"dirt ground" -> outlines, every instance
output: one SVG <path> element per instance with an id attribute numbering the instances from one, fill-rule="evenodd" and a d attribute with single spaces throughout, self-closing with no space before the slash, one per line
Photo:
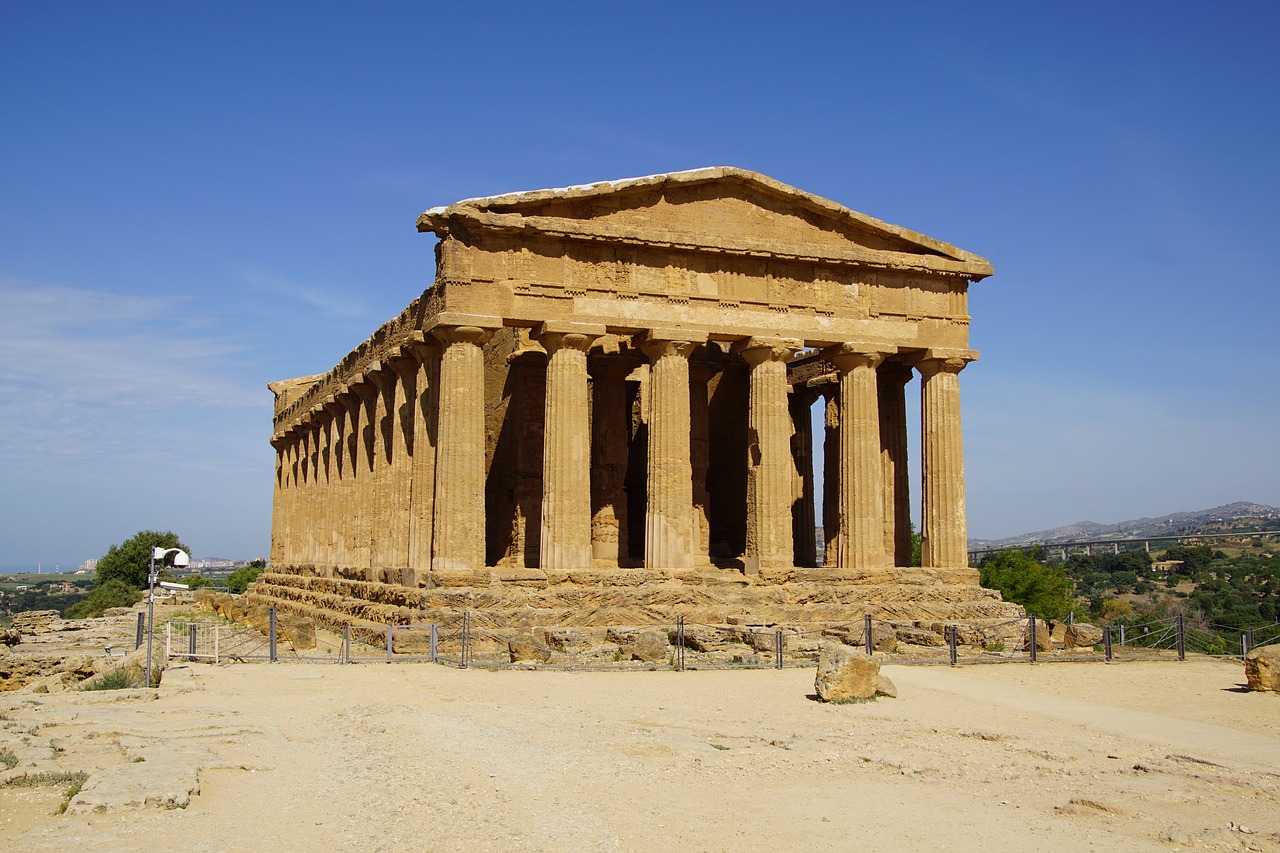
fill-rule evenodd
<path id="1" fill-rule="evenodd" d="M 461 670 L 429 664 L 259 664 L 174 666 L 159 691 L 21 696 L 0 693 L 0 743 L 20 743 L 23 762 L 96 772 L 66 815 L 54 814 L 66 791 L 55 788 L 0 788 L 0 849 L 8 851 L 396 849 L 527 851 L 688 849 L 702 851 L 1074 849 L 1092 850 L 1247 849 L 1280 851 L 1280 695 L 1244 692 L 1240 663 L 1190 659 L 1186 662 L 1067 663 L 886 667 L 900 698 L 838 706 L 814 701 L 812 669 L 636 673 Z M 164 789 L 162 805 L 132 805 L 124 792 Z M 185 802 L 184 777 L 198 790 Z"/>

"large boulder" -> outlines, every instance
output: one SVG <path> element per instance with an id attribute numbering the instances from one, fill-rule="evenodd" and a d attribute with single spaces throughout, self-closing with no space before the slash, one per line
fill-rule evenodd
<path id="1" fill-rule="evenodd" d="M 508 649 L 509 659 L 511 663 L 526 662 L 548 662 L 551 657 L 551 648 L 540 643 L 531 636 L 527 637 L 515 637 L 508 640 Z"/>
<path id="2" fill-rule="evenodd" d="M 1245 657 L 1244 665 L 1248 688 L 1252 691 L 1263 691 L 1280 692 L 1280 645 L 1270 645 L 1251 650 Z"/>
<path id="3" fill-rule="evenodd" d="M 820 699 L 827 702 L 871 699 L 875 696 L 880 685 L 880 664 L 862 650 L 838 642 L 826 642 L 820 651 L 817 673 L 815 680 L 815 690 Z"/>
<path id="4" fill-rule="evenodd" d="M 1079 648 L 1091 648 L 1102 643 L 1104 633 L 1102 629 L 1086 623 L 1074 623 L 1066 626 L 1064 633 L 1064 647 L 1068 649 Z"/>
<path id="5" fill-rule="evenodd" d="M 669 652 L 669 646 L 666 637 L 662 631 L 642 631 L 632 635 L 629 642 L 622 646 L 623 652 L 633 660 L 648 662 L 668 660 Z"/>

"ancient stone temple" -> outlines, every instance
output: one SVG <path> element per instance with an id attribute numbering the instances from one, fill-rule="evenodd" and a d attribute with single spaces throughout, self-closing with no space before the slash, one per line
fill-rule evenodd
<path id="1" fill-rule="evenodd" d="M 1011 612 L 967 565 L 959 376 L 978 354 L 969 348 L 968 286 L 993 272 L 985 259 L 749 171 L 713 168 L 584 186 L 472 199 L 422 213 L 417 229 L 437 235 L 435 282 L 327 373 L 274 383 L 276 469 L 270 570 L 254 589 L 258 599 L 336 622 L 415 622 L 447 609 L 486 608 L 544 624 L 669 618 L 674 612 L 711 620 L 733 611 L 764 611 L 803 622 L 840 621 L 867 612 L 899 617 L 970 618 Z M 909 452 L 922 458 L 922 566 L 911 568 Z M 921 447 L 909 449 L 905 396 L 916 385 L 922 401 Z M 826 411 L 819 461 L 810 417 L 815 404 Z M 815 470 L 821 471 L 824 501 L 815 502 Z"/>

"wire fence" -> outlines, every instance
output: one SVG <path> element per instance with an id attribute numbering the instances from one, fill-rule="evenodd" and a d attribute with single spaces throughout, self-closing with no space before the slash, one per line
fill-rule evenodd
<path id="1" fill-rule="evenodd" d="M 1280 643 L 1280 624 L 1245 628 L 1208 624 L 1187 625 L 1183 616 L 1101 627 L 1051 622 L 1033 617 L 981 623 L 880 620 L 867 615 L 843 624 L 810 629 L 760 624 L 709 624 L 678 618 L 672 623 L 625 627 L 553 627 L 515 626 L 483 611 L 465 611 L 448 623 L 402 625 L 350 624 L 333 631 L 316 627 L 313 621 L 271 611 L 257 624 L 171 620 L 164 627 L 165 650 L 171 659 L 222 661 L 289 660 L 346 663 L 429 661 L 460 667 L 596 670 L 687 670 L 807 667 L 816 665 L 822 643 L 831 639 L 860 648 L 885 664 L 962 664 L 1065 661 L 1183 660 L 1190 654 L 1242 659 L 1251 649 Z M 143 614 L 139 614 L 137 645 L 145 641 Z"/>

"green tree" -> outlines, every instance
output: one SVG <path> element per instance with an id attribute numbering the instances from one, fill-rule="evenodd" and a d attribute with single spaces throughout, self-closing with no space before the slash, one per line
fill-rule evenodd
<path id="1" fill-rule="evenodd" d="M 100 587 L 113 580 L 118 580 L 138 590 L 147 586 L 148 569 L 153 547 L 179 548 L 190 554 L 190 549 L 180 541 L 177 535 L 170 531 L 161 532 L 145 529 L 119 545 L 111 545 L 105 555 L 99 559 L 96 572 L 97 580 Z"/>
<path id="2" fill-rule="evenodd" d="M 1072 584 L 1064 571 L 1041 563 L 1037 558 L 1043 552 L 1037 548 L 1032 551 L 1016 550 L 1004 550 L 985 558 L 980 569 L 980 582 L 983 587 L 1000 590 L 1005 600 L 1022 605 L 1028 612 L 1045 619 L 1063 619 L 1072 606 Z"/>
<path id="3" fill-rule="evenodd" d="M 265 569 L 266 565 L 265 560 L 256 559 L 229 575 L 226 582 L 226 588 L 228 592 L 238 594 L 244 593 L 248 585 L 254 581 Z"/>
<path id="4" fill-rule="evenodd" d="M 65 614 L 66 618 L 92 618 L 102 616 L 109 607 L 129 607 L 137 603 L 141 597 L 140 591 L 117 579 L 112 579 L 96 587 L 87 598 L 68 608 Z"/>

